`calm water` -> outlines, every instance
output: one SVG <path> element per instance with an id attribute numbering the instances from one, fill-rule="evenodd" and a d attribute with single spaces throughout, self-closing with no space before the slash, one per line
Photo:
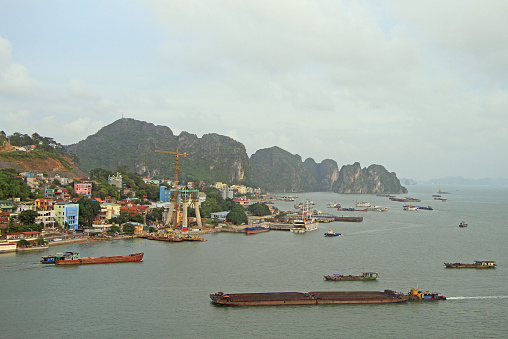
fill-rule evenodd
<path id="1" fill-rule="evenodd" d="M 377 337 L 386 338 L 497 338 L 508 336 L 508 270 L 506 208 L 508 197 L 508 187 L 476 187 L 462 186 L 446 187 L 448 202 L 433 201 L 437 186 L 409 186 L 409 195 L 423 200 L 418 205 L 432 205 L 433 211 L 402 211 L 402 203 L 371 195 L 342 195 L 330 193 L 301 193 L 297 202 L 309 198 L 316 201 L 316 208 L 329 213 L 364 216 L 364 222 L 321 224 L 320 230 L 305 234 L 274 231 L 253 235 L 223 233 L 206 235 L 207 243 L 164 243 L 139 239 L 54 246 L 43 252 L 0 254 L 0 338 L 145 338 L 258 338 Z M 413 286 L 439 292 L 450 299 L 440 302 L 375 305 L 351 305 L 231 308 L 213 306 L 208 295 L 219 291 L 230 292 L 345 290 L 393 290 L 406 293 Z M 80 252 L 83 256 L 119 255 L 144 251 L 146 255 L 141 263 L 63 267 L 39 264 L 40 256 L 68 250 Z M 364 271 L 380 271 L 380 278 L 373 282 L 336 282 L 323 280 L 323 275 L 335 273 L 358 274 Z M 389 212 L 340 212 L 326 207 L 327 202 L 339 202 L 345 207 L 352 207 L 361 200 L 388 207 Z M 493 270 L 456 270 L 444 268 L 443 262 L 471 262 L 475 260 L 495 260 L 499 267 Z M 330 226 L 343 236 L 327 239 L 322 235 Z M 282 202 L 275 205 L 282 209 L 291 209 L 294 203 Z M 468 228 L 457 227 L 462 219 L 470 223 Z"/>

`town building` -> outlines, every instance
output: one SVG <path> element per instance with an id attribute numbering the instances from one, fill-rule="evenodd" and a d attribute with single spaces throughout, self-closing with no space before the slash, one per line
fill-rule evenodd
<path id="1" fill-rule="evenodd" d="M 75 180 L 74 183 L 74 190 L 77 195 L 82 196 L 90 198 L 92 194 L 92 183 L 91 181 L 83 180 Z"/>
<path id="2" fill-rule="evenodd" d="M 171 190 L 169 189 L 165 186 L 160 186 L 159 195 L 159 201 L 164 202 L 170 202 L 171 200 Z"/>
<path id="3" fill-rule="evenodd" d="M 55 220 L 59 225 L 67 228 L 71 230 L 78 230 L 79 214 L 79 205 L 70 203 L 63 202 L 59 202 L 54 205 L 55 214 L 54 215 Z"/>

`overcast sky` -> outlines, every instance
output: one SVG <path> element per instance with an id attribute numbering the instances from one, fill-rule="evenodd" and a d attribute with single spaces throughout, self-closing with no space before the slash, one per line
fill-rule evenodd
<path id="1" fill-rule="evenodd" d="M 47 136 L 64 145 L 78 142 L 123 116 L 170 127 L 175 134 L 185 131 L 196 134 L 215 133 L 230 136 L 245 145 L 249 156 L 259 149 L 278 146 L 305 159 L 311 157 L 318 162 L 328 158 L 336 160 L 339 166 L 360 162 L 363 167 L 379 163 L 400 177 L 426 179 L 450 176 L 463 176 L 467 178 L 508 178 L 508 1 L 428 0 L 423 2 L 402 0 L 370 1 L 262 0 L 142 1 L 128 0 L 18 1 L 0 0 L 0 129 L 9 135 L 15 132 Z"/>

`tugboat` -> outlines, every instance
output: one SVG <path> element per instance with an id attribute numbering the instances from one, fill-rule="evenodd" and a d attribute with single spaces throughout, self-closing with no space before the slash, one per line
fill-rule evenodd
<path id="1" fill-rule="evenodd" d="M 326 237 L 332 237 L 339 236 L 342 234 L 340 233 L 335 232 L 331 227 L 330 230 L 323 235 Z"/>
<path id="2" fill-rule="evenodd" d="M 324 276 L 325 280 L 344 281 L 360 280 L 364 281 L 369 280 L 375 280 L 379 277 L 379 273 L 375 272 L 362 272 L 362 275 L 358 276 L 346 275 L 348 276 L 337 274 L 335 274 L 331 276 Z"/>
<path id="3" fill-rule="evenodd" d="M 462 221 L 461 223 L 460 221 L 459 227 L 468 227 L 468 223 L 464 221 Z"/>
<path id="4" fill-rule="evenodd" d="M 409 294 L 408 294 L 410 302 L 411 301 L 427 301 L 442 300 L 446 300 L 446 296 L 439 295 L 439 293 L 431 292 L 426 291 L 424 292 L 416 288 L 412 288 Z"/>

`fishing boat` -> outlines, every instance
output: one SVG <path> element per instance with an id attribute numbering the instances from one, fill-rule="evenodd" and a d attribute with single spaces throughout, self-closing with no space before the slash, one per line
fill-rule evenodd
<path id="1" fill-rule="evenodd" d="M 138 262 L 143 259 L 144 253 L 139 253 L 122 256 L 84 257 L 80 257 L 77 252 L 65 252 L 63 258 L 57 258 L 54 263 L 57 265 L 71 265 L 94 264 L 113 263 L 134 262 Z"/>
<path id="2" fill-rule="evenodd" d="M 464 221 L 462 221 L 461 223 L 460 221 L 459 227 L 468 227 L 468 223 Z"/>
<path id="3" fill-rule="evenodd" d="M 326 237 L 332 237 L 339 236 L 342 234 L 340 233 L 335 232 L 331 227 L 330 230 L 323 235 Z"/>
<path id="4" fill-rule="evenodd" d="M 354 281 L 352 280 L 369 281 L 375 280 L 379 277 L 379 273 L 375 272 L 362 272 L 362 275 L 355 276 L 351 275 L 343 275 L 339 274 L 327 275 L 324 276 L 325 280 L 340 281 Z"/>
<path id="5" fill-rule="evenodd" d="M 473 263 L 444 263 L 447 269 L 448 268 L 495 268 L 496 266 L 495 262 L 493 261 L 476 261 Z"/>

